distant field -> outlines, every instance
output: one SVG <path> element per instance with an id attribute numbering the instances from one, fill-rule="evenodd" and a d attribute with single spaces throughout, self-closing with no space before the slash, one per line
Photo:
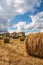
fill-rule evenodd
<path id="1" fill-rule="evenodd" d="M 21 41 L 18 39 L 10 39 L 10 43 L 7 43 L 7 44 L 2 41 L 4 40 L 0 40 L 0 65 L 43 65 L 43 59 L 33 57 L 28 55 L 25 48 L 25 41 Z"/>

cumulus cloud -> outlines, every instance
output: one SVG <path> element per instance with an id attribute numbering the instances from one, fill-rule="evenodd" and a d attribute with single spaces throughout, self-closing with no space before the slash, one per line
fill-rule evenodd
<path id="1" fill-rule="evenodd" d="M 8 29 L 8 30 L 10 33 L 15 32 L 13 31 L 19 32 L 23 31 L 23 29 L 26 24 L 25 22 L 18 22 L 18 23 L 13 25 L 13 26 L 9 28 Z M 12 27 L 17 29 L 15 30 L 14 29 L 12 30 L 10 29 L 12 28 Z"/>
<path id="2" fill-rule="evenodd" d="M 39 13 L 34 16 L 29 16 L 32 18 L 32 22 L 31 24 L 33 25 L 32 23 L 33 23 L 34 22 L 34 26 L 33 30 L 34 28 L 37 29 L 41 29 L 39 30 L 43 29 L 43 12 L 41 12 Z"/>
<path id="3" fill-rule="evenodd" d="M 31 11 L 34 10 L 34 6 L 36 6 L 37 7 L 40 6 L 41 0 L 0 0 L 0 7 L 1 7 L 1 10 L 3 10 L 1 11 L 0 16 L 2 15 L 2 16 L 4 16 L 4 17 L 9 19 L 16 15 L 16 14 L 21 14 L 27 11 Z M 3 11 L 3 13 L 2 12 Z M 36 5 L 37 5 L 37 6 Z M 4 15 L 3 15 L 4 14 Z"/>
<path id="4" fill-rule="evenodd" d="M 8 32 L 8 29 L 6 29 L 10 26 L 9 25 L 6 19 L 0 18 L 0 32 Z"/>
<path id="5" fill-rule="evenodd" d="M 0 0 L 0 18 L 4 19 L 6 21 L 6 25 L 4 26 L 4 23 L 3 23 L 4 21 L 2 20 L 2 24 L 0 23 L 1 26 L 0 27 L 1 29 L 5 29 L 6 28 L 7 29 L 8 28 L 7 22 L 10 25 L 8 22 L 13 17 L 19 14 L 22 14 L 28 11 L 34 11 L 35 10 L 34 7 L 36 6 L 36 7 L 39 7 L 40 6 L 41 0 Z M 28 24 L 27 27 L 28 27 Z M 7 27 L 6 27 L 7 26 Z M 9 27 L 10 27 L 10 26 Z"/>
<path id="6" fill-rule="evenodd" d="M 36 29 L 41 29 L 39 30 L 43 29 L 43 12 L 41 12 L 33 16 L 30 16 L 32 20 L 33 21 L 29 24 L 25 25 L 25 27 L 24 28 L 28 30 L 31 29 L 29 30 Z"/>
<path id="7" fill-rule="evenodd" d="M 41 31 L 42 33 L 43 29 L 43 12 L 41 12 L 33 16 L 30 16 L 32 20 L 32 22 L 28 24 L 25 23 L 27 22 L 19 22 L 12 27 L 16 27 L 17 29 L 17 31 L 23 31 L 23 30 L 27 31 L 32 30 L 29 32 L 38 32 L 39 31 L 40 32 Z"/>
<path id="8" fill-rule="evenodd" d="M 33 21 L 29 24 L 24 23 L 26 22 L 19 22 L 19 23 L 14 26 L 16 26 L 21 29 L 26 29 L 24 30 L 33 29 L 43 29 L 43 12 L 41 12 L 33 16 L 30 16 L 32 20 Z"/>

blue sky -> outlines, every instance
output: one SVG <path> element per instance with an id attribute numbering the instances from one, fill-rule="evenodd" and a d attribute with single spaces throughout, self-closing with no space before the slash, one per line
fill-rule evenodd
<path id="1" fill-rule="evenodd" d="M 22 31 L 26 33 L 27 34 L 31 33 L 32 32 L 43 32 L 43 0 L 1 0 L 0 3 L 0 32 L 10 32 L 11 33 L 16 31 L 17 32 L 22 32 Z"/>

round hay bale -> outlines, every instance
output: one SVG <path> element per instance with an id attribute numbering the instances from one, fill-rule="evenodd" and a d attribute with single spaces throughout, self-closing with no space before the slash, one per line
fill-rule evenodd
<path id="1" fill-rule="evenodd" d="M 20 37 L 20 41 L 24 41 L 26 39 L 24 37 Z"/>
<path id="2" fill-rule="evenodd" d="M 43 57 L 43 33 L 32 33 L 34 34 L 29 34 L 26 39 L 26 49 L 28 54 L 39 57 Z"/>
<path id="3" fill-rule="evenodd" d="M 0 34 L 0 40 L 4 39 L 3 38 L 2 34 Z"/>
<path id="4" fill-rule="evenodd" d="M 4 43 L 9 43 L 9 41 L 10 43 L 9 38 L 4 38 Z"/>
<path id="5" fill-rule="evenodd" d="M 4 37 L 0 37 L 0 40 L 4 39 L 2 38 Z"/>

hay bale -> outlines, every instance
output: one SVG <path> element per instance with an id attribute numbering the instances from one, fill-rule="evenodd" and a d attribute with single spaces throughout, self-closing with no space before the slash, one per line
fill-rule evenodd
<path id="1" fill-rule="evenodd" d="M 26 39 L 24 37 L 20 37 L 20 41 L 24 41 Z"/>
<path id="2" fill-rule="evenodd" d="M 1 33 L 0 36 L 0 40 L 4 38 L 3 37 Z"/>
<path id="3" fill-rule="evenodd" d="M 28 54 L 39 57 L 43 57 L 43 33 L 32 33 L 34 34 L 29 34 L 26 39 L 26 49 Z"/>
<path id="4" fill-rule="evenodd" d="M 4 43 L 9 43 L 9 41 L 10 43 L 9 38 L 4 38 Z"/>
<path id="5" fill-rule="evenodd" d="M 0 36 L 0 40 L 4 39 L 2 38 L 4 37 Z"/>

